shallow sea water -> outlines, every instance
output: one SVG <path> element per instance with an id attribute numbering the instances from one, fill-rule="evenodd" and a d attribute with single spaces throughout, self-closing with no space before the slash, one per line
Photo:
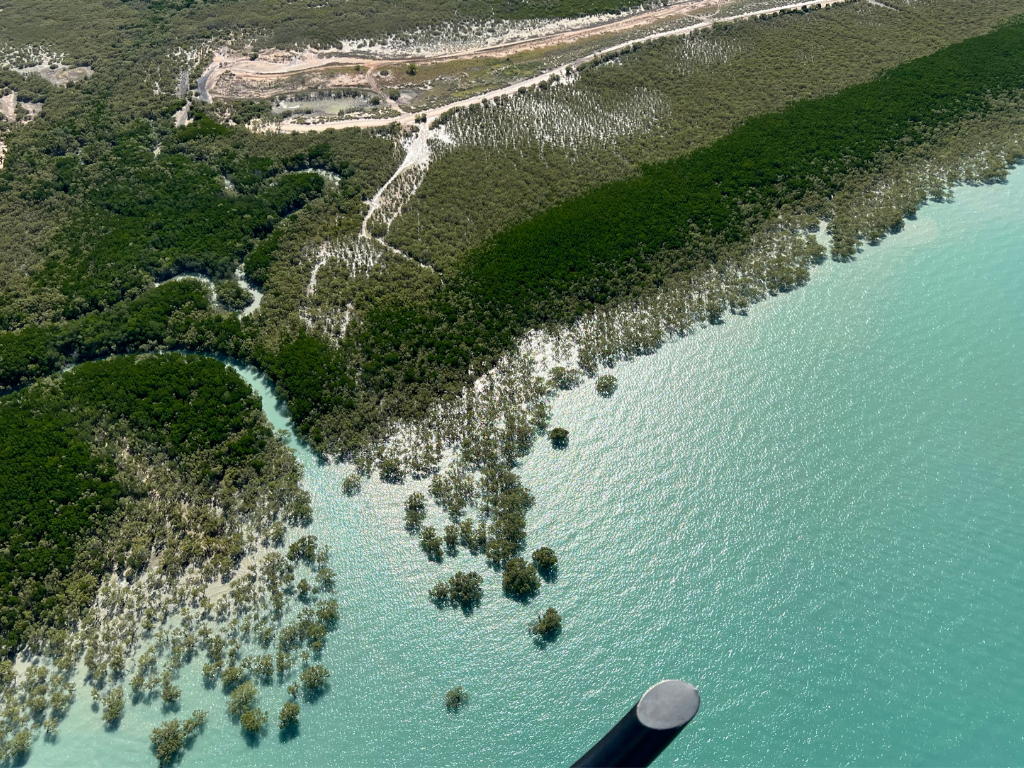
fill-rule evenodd
<path id="1" fill-rule="evenodd" d="M 1006 184 L 958 190 L 955 204 L 928 205 L 899 233 L 848 264 L 817 267 L 808 286 L 618 368 L 619 391 L 606 401 L 589 385 L 555 400 L 553 424 L 570 430 L 570 446 L 561 452 L 541 443 L 523 463 L 524 480 L 538 498 L 529 523 L 529 548 L 550 544 L 562 558 L 558 578 L 527 606 L 500 597 L 500 576 L 467 554 L 430 565 L 401 526 L 401 502 L 418 485 L 365 484 L 362 495 L 348 500 L 338 490 L 350 468 L 324 466 L 299 448 L 318 518 L 313 530 L 331 546 L 343 618 L 324 655 L 332 672 L 330 692 L 314 705 L 303 704 L 300 737 L 281 744 L 274 728 L 255 746 L 227 721 L 222 693 L 204 690 L 193 677 L 182 681 L 184 709 L 209 708 L 211 722 L 181 763 L 186 766 L 561 765 L 571 763 L 612 725 L 648 686 L 666 677 L 682 677 L 699 687 L 703 707 L 658 765 L 1024 765 L 1024 257 L 1024 170 Z M 37 743 L 30 764 L 61 766 L 154 765 L 147 733 L 164 716 L 157 706 L 130 707 L 118 732 L 105 732 L 81 695 L 55 744 Z M 440 576 L 471 567 L 485 573 L 485 601 L 471 616 L 430 606 L 425 591 Z M 563 612 L 565 629 L 556 642 L 539 649 L 526 632 L 528 620 L 551 604 Z M 466 687 L 471 703 L 456 715 L 443 710 L 442 694 L 455 684 Z M 279 686 L 260 695 L 273 720 L 287 695 Z"/>

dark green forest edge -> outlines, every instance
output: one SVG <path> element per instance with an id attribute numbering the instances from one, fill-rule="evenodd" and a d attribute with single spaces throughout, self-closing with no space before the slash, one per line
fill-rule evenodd
<path id="1" fill-rule="evenodd" d="M 409 498 L 407 524 L 432 560 L 463 547 L 504 569 L 503 588 L 516 599 L 534 594 L 557 559 L 538 548 L 530 565 L 522 557 L 532 496 L 514 473 L 516 463 L 548 425 L 544 396 L 633 354 L 652 351 L 664 337 L 804 282 L 823 250 L 804 234 L 821 219 L 828 220 L 836 258 L 851 258 L 862 242 L 882 238 L 927 198 L 945 196 L 946 169 L 988 151 L 971 178 L 999 178 L 1019 156 L 1019 98 L 1024 85 L 1024 20 L 895 67 L 875 80 L 752 119 L 690 153 L 557 204 L 426 272 L 408 263 L 391 264 L 391 282 L 372 282 L 352 295 L 357 317 L 342 340 L 315 335 L 286 306 L 308 273 L 308 245 L 358 229 L 364 202 L 401 160 L 391 132 L 334 131 L 296 136 L 256 135 L 233 123 L 260 104 L 192 106 L 195 123 L 176 129 L 172 117 L 183 102 L 156 92 L 153 81 L 173 91 L 158 24 L 116 42 L 113 22 L 95 37 L 117 54 L 82 53 L 94 76 L 64 89 L 10 70 L 0 73 L 1 87 L 43 106 L 36 120 L 0 129 L 7 151 L 0 177 L 0 389 L 0 529 L 0 641 L 8 654 L 21 649 L 34 664 L 19 680 L 7 661 L 0 665 L 3 757 L 22 754 L 40 729 L 55 734 L 75 692 L 69 681 L 81 659 L 103 719 L 116 728 L 126 703 L 159 698 L 168 712 L 178 708 L 177 670 L 203 652 L 208 684 L 223 686 L 229 715 L 255 735 L 267 727 L 258 686 L 292 681 L 280 719 L 282 734 L 295 723 L 299 697 L 313 702 L 326 687 L 327 670 L 314 662 L 338 616 L 326 550 L 290 527 L 306 524 L 311 514 L 294 459 L 272 432 L 242 378 L 211 357 L 144 354 L 177 349 L 229 355 L 257 366 L 275 381 L 299 432 L 325 454 L 356 457 L 358 467 L 397 482 L 410 470 L 431 473 L 450 434 L 427 437 L 435 458 L 418 466 L 405 465 L 378 448 L 394 424 L 427 416 L 438 403 L 457 403 L 465 387 L 509 353 L 531 328 L 554 329 L 683 293 L 700 301 L 667 307 L 657 325 L 581 347 L 578 371 L 555 370 L 549 381 L 527 381 L 529 411 L 504 410 L 499 397 L 478 403 L 474 417 L 503 425 L 463 443 L 456 465 L 433 479 L 430 494 L 451 520 L 442 537 L 422 517 L 425 498 Z M 268 310 L 245 319 L 216 305 L 198 281 L 157 282 L 189 271 L 224 280 L 241 264 L 249 280 L 267 290 Z M 153 747 L 160 761 L 172 761 L 202 730 L 205 712 L 155 730 Z M 469 610 L 479 598 L 479 576 L 459 572 L 430 591 L 436 602 Z M 224 8 L 151 3 L 146 18 L 180 25 Z M 757 280 L 724 282 L 721 275 L 757 273 Z M 482 512 L 478 527 L 464 516 L 472 505 Z M 209 592 L 209 582 L 230 581 L 223 594 Z M 552 633 L 551 621 L 538 620 L 538 637 Z M 783 254 L 764 267 L 765 249 Z M 245 560 L 261 546 L 268 551 L 259 561 Z"/>

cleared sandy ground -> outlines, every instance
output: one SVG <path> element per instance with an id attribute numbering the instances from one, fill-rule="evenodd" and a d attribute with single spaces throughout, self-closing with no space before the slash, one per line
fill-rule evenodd
<path id="1" fill-rule="evenodd" d="M 569 69 L 613 53 L 620 52 L 636 44 L 668 37 L 682 36 L 723 23 L 733 22 L 782 11 L 798 10 L 804 7 L 821 8 L 846 3 L 852 0 L 822 0 L 815 3 L 791 3 L 725 17 L 707 18 L 693 24 L 641 35 L 591 53 L 568 63 L 523 80 L 464 99 L 416 112 L 387 117 L 340 119 L 313 123 L 300 123 L 290 118 L 267 129 L 280 132 L 314 132 L 330 129 L 382 127 L 396 123 L 405 126 L 412 125 L 417 116 L 425 116 L 428 124 L 441 115 L 453 109 L 468 106 L 517 92 L 521 88 L 530 88 L 557 75 L 563 78 Z M 699 7 L 709 7 L 706 3 L 690 3 L 671 6 L 650 13 L 674 11 L 681 14 Z M 481 48 L 457 55 L 422 59 L 427 62 L 476 57 L 484 54 Z M 296 55 L 295 69 L 285 70 L 282 74 L 300 71 L 306 56 L 315 56 L 312 52 Z M 367 65 L 384 66 L 386 61 L 352 58 L 344 63 L 363 63 Z M 553 44 L 549 38 L 530 42 L 535 46 Z M 652 22 L 649 15 L 637 14 L 633 20 L 645 17 L 644 26 Z M 213 74 L 220 65 L 216 59 L 206 72 Z M 602 25 L 600 35 L 608 32 L 607 25 Z M 325 66 L 324 59 L 318 59 L 317 67 Z M 246 64 L 255 65 L 261 63 L 246 60 Z M 409 62 L 410 58 L 403 58 L 401 62 Z M 661 21 L 670 17 L 662 15 Z M 343 63 L 339 58 L 333 63 Z"/>

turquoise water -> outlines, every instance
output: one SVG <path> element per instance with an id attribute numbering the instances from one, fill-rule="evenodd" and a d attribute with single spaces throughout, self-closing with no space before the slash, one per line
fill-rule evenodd
<path id="1" fill-rule="evenodd" d="M 274 731 L 257 746 L 248 745 L 224 714 L 224 697 L 186 680 L 183 706 L 210 708 L 212 721 L 182 763 L 188 766 L 325 765 L 560 765 L 579 757 L 654 681 L 682 676 L 702 691 L 702 710 L 658 764 L 715 765 L 1024 765 L 1024 320 L 1024 172 L 1005 185 L 961 189 L 954 205 L 928 205 L 904 230 L 847 265 L 827 264 L 816 270 L 810 285 L 617 369 L 620 390 L 608 401 L 586 386 L 554 402 L 554 424 L 571 430 L 570 447 L 559 453 L 542 444 L 524 463 L 524 480 L 536 495 L 529 546 L 552 545 L 563 559 L 559 577 L 529 606 L 499 598 L 499 576 L 465 553 L 439 566 L 427 562 L 401 526 L 401 502 L 416 486 L 366 485 L 361 496 L 347 500 L 338 489 L 349 468 L 324 466 L 300 448 L 317 514 L 315 530 L 332 548 L 343 620 L 326 653 L 333 686 L 319 703 L 303 707 L 300 737 L 283 745 Z M 32 765 L 156 765 L 147 747 L 147 733 L 163 716 L 157 707 L 131 707 L 117 733 L 104 733 L 82 695 L 55 744 L 37 744 Z M 432 608 L 424 593 L 437 577 L 470 566 L 485 572 L 485 601 L 472 616 Z M 564 614 L 564 632 L 547 648 L 536 648 L 525 630 L 529 618 L 551 604 Z M 442 707 L 443 692 L 460 683 L 472 696 L 468 707 L 453 716 Z M 281 688 L 263 691 L 262 704 L 274 714 L 287 695 Z"/>

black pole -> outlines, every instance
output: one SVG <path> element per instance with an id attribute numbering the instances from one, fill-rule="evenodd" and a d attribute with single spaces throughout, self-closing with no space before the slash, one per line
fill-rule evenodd
<path id="1" fill-rule="evenodd" d="M 650 688 L 619 722 L 592 748 L 574 764 L 572 768 L 647 768 L 696 714 L 700 703 L 700 697 L 695 687 L 681 680 L 666 680 Z"/>

